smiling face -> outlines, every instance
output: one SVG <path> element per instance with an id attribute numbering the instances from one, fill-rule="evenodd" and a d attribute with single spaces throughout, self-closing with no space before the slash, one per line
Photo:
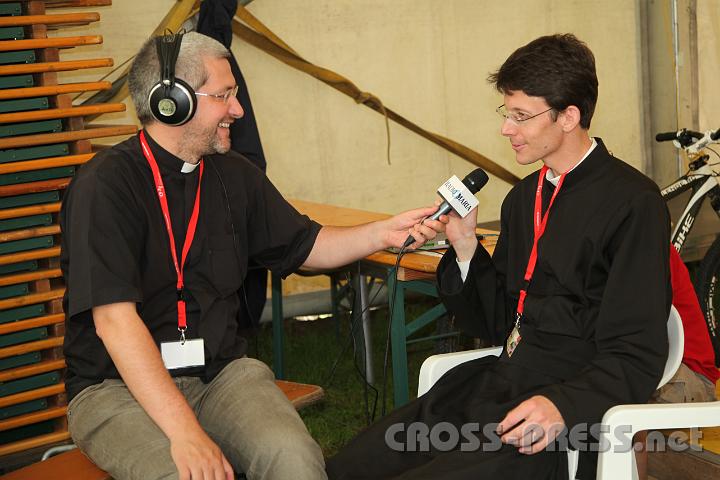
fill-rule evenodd
<path id="1" fill-rule="evenodd" d="M 541 112 L 546 112 L 522 122 L 515 122 L 509 118 L 504 120 L 501 129 L 501 134 L 509 139 L 512 147 L 516 154 L 516 161 L 522 165 L 528 165 L 540 160 L 552 163 L 552 157 L 560 148 L 563 142 L 562 112 L 547 111 L 550 107 L 542 97 L 531 97 L 520 91 L 513 91 L 504 95 L 505 107 L 509 113 L 518 115 L 522 117 L 531 117 Z"/>
<path id="2" fill-rule="evenodd" d="M 222 98 L 197 95 L 197 110 L 192 120 L 186 124 L 182 136 L 181 149 L 192 157 L 200 158 L 201 156 L 217 153 L 225 153 L 229 151 L 231 143 L 229 126 L 238 118 L 242 118 L 244 112 L 236 96 L 230 96 L 225 103 Z M 229 63 L 226 58 L 205 58 L 204 60 L 208 76 L 207 81 L 196 91 L 214 95 L 221 95 L 234 87 L 236 83 L 231 71 Z"/>

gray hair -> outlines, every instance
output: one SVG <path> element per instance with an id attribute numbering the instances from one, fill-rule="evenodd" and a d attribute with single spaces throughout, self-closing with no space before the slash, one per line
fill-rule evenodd
<path id="1" fill-rule="evenodd" d="M 219 42 L 207 36 L 194 32 L 188 32 L 183 36 L 175 69 L 175 76 L 187 82 L 193 89 L 197 89 L 207 81 L 208 75 L 203 58 L 229 58 L 230 52 Z M 161 80 L 161 69 L 156 46 L 156 36 L 146 41 L 137 54 L 129 71 L 128 80 L 129 91 L 136 109 L 137 117 L 144 126 L 154 121 L 148 102 L 148 96 L 153 86 Z"/>

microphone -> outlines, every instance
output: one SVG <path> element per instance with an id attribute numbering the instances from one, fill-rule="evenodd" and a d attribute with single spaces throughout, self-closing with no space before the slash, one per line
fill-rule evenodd
<path id="1" fill-rule="evenodd" d="M 486 185 L 489 179 L 487 174 L 480 168 L 477 169 L 468 174 L 463 180 L 462 183 L 469 191 L 473 195 Z M 445 199 L 438 209 L 429 219 L 432 220 L 437 220 L 441 215 L 445 215 L 455 209 L 447 199 Z M 410 234 L 403 245 L 403 249 L 408 247 L 417 240 Z M 452 181 L 450 178 L 446 184 Z"/>

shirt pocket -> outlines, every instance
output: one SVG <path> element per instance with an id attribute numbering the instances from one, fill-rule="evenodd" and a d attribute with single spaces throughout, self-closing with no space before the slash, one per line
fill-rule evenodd
<path id="1" fill-rule="evenodd" d="M 240 265 L 239 254 L 235 245 L 233 235 L 216 235 L 208 237 L 208 242 L 211 272 L 210 282 L 220 295 L 223 297 L 233 294 L 239 290 L 245 273 L 240 270 L 245 267 Z"/>

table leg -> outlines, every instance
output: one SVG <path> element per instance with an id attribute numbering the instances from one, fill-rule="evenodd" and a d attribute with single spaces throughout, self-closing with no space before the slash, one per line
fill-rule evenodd
<path id="1" fill-rule="evenodd" d="M 341 301 L 339 282 L 339 277 L 337 273 L 333 273 L 329 276 L 330 280 L 331 304 L 331 312 L 333 320 L 335 327 L 335 334 L 336 340 L 340 341 L 340 329 L 339 302 Z"/>
<path id="2" fill-rule="evenodd" d="M 372 348 L 372 341 L 370 325 L 370 314 L 368 302 L 368 287 L 365 275 L 359 275 L 358 279 L 360 298 L 360 306 L 362 314 L 362 319 L 363 335 L 365 350 L 365 365 L 366 381 L 371 384 L 375 384 Z"/>
<path id="3" fill-rule="evenodd" d="M 284 324 L 282 300 L 282 280 L 277 274 L 272 274 L 272 278 L 271 282 L 272 288 L 272 314 L 273 336 L 273 370 L 277 379 L 285 379 L 284 368 L 284 360 L 283 356 L 284 344 Z"/>
<path id="4" fill-rule="evenodd" d="M 361 276 L 356 273 L 352 273 L 349 279 L 353 294 L 350 314 L 351 324 L 350 322 L 352 340 L 354 343 L 353 348 L 354 362 L 359 355 L 362 366 L 366 369 L 365 357 L 366 359 L 365 340 L 363 330 L 362 321 L 360 317 L 361 307 L 362 303 L 360 285 L 362 282 Z M 367 374 L 365 369 L 362 374 Z"/>
<path id="5" fill-rule="evenodd" d="M 396 281 L 394 268 L 389 271 L 387 284 L 389 297 L 394 296 L 391 315 L 391 335 L 392 355 L 393 377 L 394 399 L 394 407 L 397 408 L 409 402 L 409 393 L 407 359 L 405 317 L 405 310 L 404 303 L 405 291 L 403 283 Z"/>

